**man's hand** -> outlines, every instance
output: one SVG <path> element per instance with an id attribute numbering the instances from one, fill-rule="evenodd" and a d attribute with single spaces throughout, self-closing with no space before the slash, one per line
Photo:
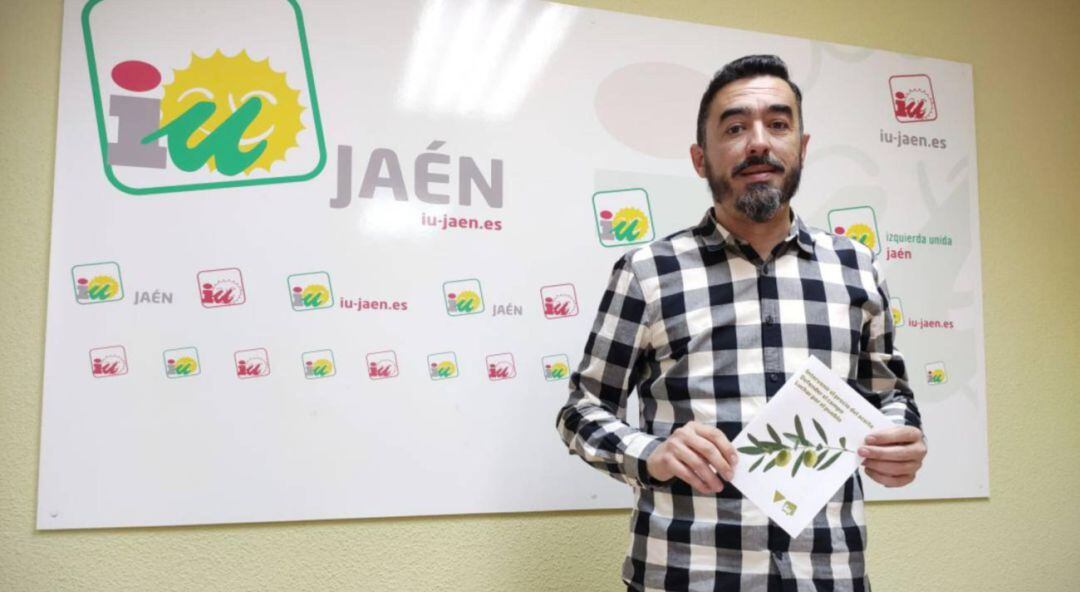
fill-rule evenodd
<path id="1" fill-rule="evenodd" d="M 898 487 L 906 485 L 913 481 L 927 453 L 927 448 L 922 438 L 922 431 L 912 426 L 900 426 L 876 431 L 867 436 L 865 444 L 858 449 L 859 456 L 865 459 L 863 466 L 868 477 L 887 487 Z"/>
<path id="2" fill-rule="evenodd" d="M 666 481 L 674 477 L 678 477 L 700 493 L 714 493 L 722 491 L 724 486 L 718 474 L 725 480 L 730 480 L 733 475 L 733 468 L 737 462 L 737 453 L 728 439 L 718 428 L 697 423 L 692 421 L 674 431 L 671 436 L 652 452 L 646 462 L 649 474 L 658 481 Z"/>

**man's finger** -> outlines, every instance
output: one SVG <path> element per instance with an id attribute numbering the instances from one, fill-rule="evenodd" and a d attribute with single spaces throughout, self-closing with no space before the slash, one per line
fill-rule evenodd
<path id="1" fill-rule="evenodd" d="M 728 461 L 713 441 L 700 436 L 695 436 L 688 438 L 686 442 L 688 446 L 706 460 L 715 470 L 715 472 L 721 474 L 725 480 L 730 480 L 733 476 L 733 472 Z"/>
<path id="2" fill-rule="evenodd" d="M 676 477 L 684 481 L 695 490 L 701 493 L 710 493 L 716 490 L 707 484 L 689 467 L 673 459 L 676 464 L 672 467 Z"/>
<path id="3" fill-rule="evenodd" d="M 865 459 L 882 460 L 896 462 L 900 462 L 920 460 L 925 456 L 925 450 L 920 446 L 912 444 L 913 445 L 871 446 L 861 446 L 858 450 L 859 456 Z"/>
<path id="4" fill-rule="evenodd" d="M 867 460 L 863 465 L 866 469 L 892 477 L 901 477 L 915 474 L 921 466 L 921 463 L 915 462 L 895 462 L 871 460 Z"/>
<path id="5" fill-rule="evenodd" d="M 685 466 L 707 484 L 707 491 L 717 491 L 722 488 L 722 484 L 718 476 L 710 469 L 706 460 L 683 442 L 678 440 L 672 440 L 672 451 L 675 459 Z"/>
<path id="6" fill-rule="evenodd" d="M 865 469 L 866 474 L 875 481 L 887 487 L 898 487 L 906 485 L 911 482 L 914 478 L 913 476 L 901 477 L 893 477 L 883 474 L 872 469 Z"/>
<path id="7" fill-rule="evenodd" d="M 912 426 L 897 426 L 876 430 L 866 437 L 866 444 L 875 445 L 885 445 L 908 444 L 920 441 L 922 438 L 922 431 Z"/>
<path id="8" fill-rule="evenodd" d="M 714 426 L 706 426 L 702 424 L 695 424 L 695 430 L 698 435 L 708 440 L 719 449 L 722 454 L 729 465 L 734 468 L 738 461 L 738 454 L 734 447 L 723 432 Z"/>

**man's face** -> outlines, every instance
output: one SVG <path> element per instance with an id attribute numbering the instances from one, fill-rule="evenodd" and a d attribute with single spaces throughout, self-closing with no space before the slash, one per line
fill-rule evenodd
<path id="1" fill-rule="evenodd" d="M 767 76 L 738 80 L 723 87 L 714 97 L 706 120 L 705 147 L 693 145 L 691 149 L 692 160 L 699 175 L 707 179 L 715 201 L 722 207 L 731 207 L 755 222 L 770 221 L 782 205 L 788 202 L 797 190 L 809 136 L 801 133 L 795 94 L 783 79 Z"/>

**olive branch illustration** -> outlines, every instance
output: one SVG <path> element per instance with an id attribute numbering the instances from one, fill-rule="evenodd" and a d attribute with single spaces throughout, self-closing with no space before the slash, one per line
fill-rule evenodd
<path id="1" fill-rule="evenodd" d="M 793 478 L 802 466 L 820 471 L 825 470 L 846 453 L 854 455 L 854 451 L 846 448 L 846 437 L 839 437 L 839 447 L 830 446 L 826 431 L 816 419 L 810 418 L 821 443 L 811 442 L 806 436 L 800 416 L 794 415 L 795 433 L 784 432 L 783 436 L 792 443 L 787 445 L 777 432 L 770 424 L 766 423 L 769 439 L 759 439 L 752 434 L 746 434 L 753 445 L 738 448 L 739 452 L 760 457 L 747 469 L 751 473 L 769 458 L 762 471 L 767 472 L 774 467 L 785 467 L 794 460 L 792 474 Z"/>

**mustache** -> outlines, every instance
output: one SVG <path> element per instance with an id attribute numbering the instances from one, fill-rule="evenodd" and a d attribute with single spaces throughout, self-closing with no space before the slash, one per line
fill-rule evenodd
<path id="1" fill-rule="evenodd" d="M 749 167 L 754 166 L 766 165 L 771 166 L 781 173 L 785 172 L 785 167 L 770 155 L 753 155 L 737 165 L 732 170 L 732 176 L 737 175 Z"/>

